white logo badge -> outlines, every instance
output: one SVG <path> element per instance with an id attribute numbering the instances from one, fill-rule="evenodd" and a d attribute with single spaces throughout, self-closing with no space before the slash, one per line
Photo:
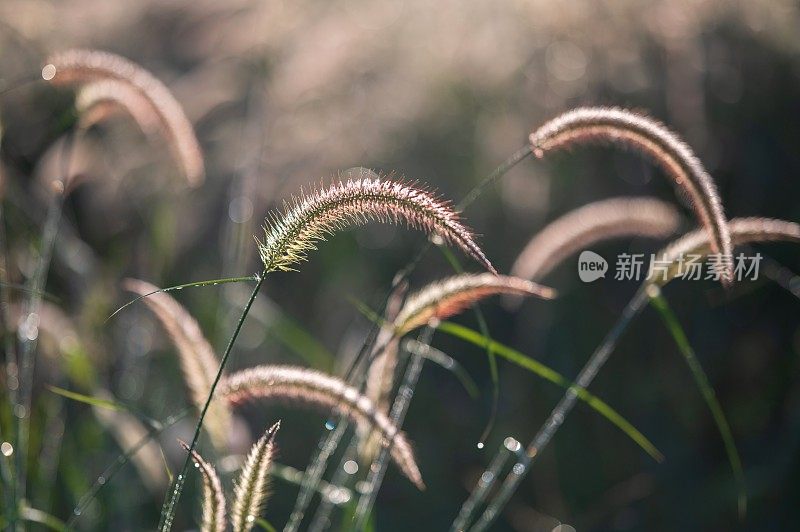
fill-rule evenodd
<path id="1" fill-rule="evenodd" d="M 586 250 L 580 254 L 578 262 L 578 274 L 581 281 L 588 283 L 592 282 L 604 276 L 608 269 L 608 262 L 601 256 L 593 251 Z"/>

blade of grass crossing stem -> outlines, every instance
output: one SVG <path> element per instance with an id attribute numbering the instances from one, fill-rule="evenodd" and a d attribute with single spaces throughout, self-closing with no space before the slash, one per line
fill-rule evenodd
<path id="1" fill-rule="evenodd" d="M 56 386 L 46 385 L 46 388 L 54 394 L 85 404 L 115 411 L 124 410 L 129 411 L 128 407 L 122 404 L 112 400 L 94 397 L 67 390 Z"/>
<path id="2" fill-rule="evenodd" d="M 55 531 L 63 531 L 68 530 L 66 526 L 60 519 L 41 510 L 25 506 L 20 509 L 20 518 L 25 521 L 38 524 Z"/>
<path id="3" fill-rule="evenodd" d="M 214 286 L 222 284 L 245 282 L 259 282 L 259 276 L 255 275 L 250 276 L 218 279 L 193 282 L 162 288 L 140 296 L 129 301 L 117 309 L 110 315 L 106 318 L 105 323 L 110 320 L 120 312 L 129 306 L 144 298 L 158 293 L 179 290 L 186 288 L 209 286 Z"/>
<path id="4" fill-rule="evenodd" d="M 444 321 L 439 324 L 437 330 L 473 344 L 478 347 L 484 348 L 487 341 L 492 343 L 495 354 L 527 370 L 552 383 L 569 390 L 590 407 L 607 419 L 621 430 L 633 441 L 653 458 L 659 462 L 663 460 L 663 454 L 637 429 L 613 408 L 602 400 L 581 387 L 571 382 L 558 372 L 530 357 L 512 348 L 493 340 L 488 340 L 477 331 L 455 323 Z"/>
<path id="5" fill-rule="evenodd" d="M 330 455 L 334 452 L 344 433 L 342 424 L 347 422 L 340 418 L 335 431 L 323 436 L 318 446 L 320 451 L 315 457 L 311 466 L 306 473 L 306 478 L 296 501 L 295 506 L 285 531 L 290 532 L 296 530 L 302 520 L 307 506 L 310 502 L 311 491 L 320 480 Z M 523 148 L 519 149 L 497 167 L 483 180 L 471 190 L 457 206 L 457 210 L 463 210 L 482 194 L 487 187 L 499 179 L 520 162 L 532 154 L 531 147 L 527 143 Z M 359 353 L 349 365 L 345 373 L 345 380 L 352 385 L 357 382 L 363 382 L 364 375 L 358 375 L 360 369 L 364 372 L 368 364 L 363 364 L 365 358 L 369 359 L 379 328 L 378 322 L 375 321 Z M 391 287 L 386 293 L 378 316 L 382 314 L 388 300 L 396 288 L 411 275 L 432 244 L 430 240 L 425 240 L 413 257 L 394 277 Z"/>
<path id="6" fill-rule="evenodd" d="M 16 475 L 17 481 L 13 496 L 15 509 L 26 496 L 27 471 L 31 417 L 33 382 L 38 334 L 32 335 L 29 330 L 23 337 L 19 361 L 19 391 L 14 409 L 18 421 L 16 435 Z M 65 198 L 65 191 L 53 189 L 49 199 L 38 258 L 33 274 L 25 284 L 30 294 L 25 303 L 25 318 L 38 314 L 42 299 L 42 295 L 48 276 L 54 246 L 59 227 Z M 65 184 L 70 176 L 72 152 L 75 141 L 75 133 L 68 133 L 60 152 L 60 163 L 61 183 Z"/>
<path id="7" fill-rule="evenodd" d="M 481 334 L 489 340 L 486 344 L 486 352 L 489 365 L 493 389 L 492 396 L 492 403 L 489 418 L 479 438 L 477 446 L 480 449 L 484 448 L 485 442 L 495 423 L 499 402 L 499 375 L 496 358 L 491 337 L 485 317 L 478 304 L 476 303 L 472 305 L 472 309 L 476 317 Z M 449 248 L 439 245 L 438 247 L 452 266 L 456 273 L 463 273 L 463 269 L 458 260 Z"/>
<path id="8" fill-rule="evenodd" d="M 275 323 L 270 331 L 276 340 L 292 351 L 298 356 L 303 359 L 313 368 L 329 373 L 333 369 L 335 357 L 312 334 L 281 310 L 279 310 L 279 314 Z"/>
<path id="9" fill-rule="evenodd" d="M 512 437 L 507 437 L 495 455 L 487 468 L 479 478 L 475 487 L 468 498 L 463 504 L 457 516 L 451 525 L 450 532 L 460 532 L 466 529 L 476 508 L 483 503 L 511 457 L 515 454 L 524 453 L 521 443 Z"/>
<path id="10" fill-rule="evenodd" d="M 367 480 L 367 486 L 358 502 L 354 519 L 354 529 L 358 532 L 363 531 L 369 518 L 376 498 L 386 472 L 388 457 L 393 440 L 386 445 L 382 447 L 377 458 L 372 462 Z M 399 388 L 390 412 L 390 418 L 396 427 L 401 428 L 408 410 L 417 383 L 424 363 L 424 357 L 417 353 L 410 358 L 403 380 Z M 431 327 L 425 327 L 419 334 L 418 339 L 420 343 L 426 345 L 430 344 L 435 330 Z"/>
<path id="11" fill-rule="evenodd" d="M 103 472 L 95 481 L 89 490 L 81 496 L 73 510 L 72 514 L 66 525 L 68 529 L 71 529 L 77 520 L 96 497 L 103 487 L 109 484 L 119 471 L 129 462 L 131 458 L 149 442 L 162 432 L 187 416 L 195 408 L 189 407 L 178 413 L 163 420 L 158 428 L 153 428 L 149 430 L 147 435 L 143 437 L 127 450 L 121 454 L 110 464 L 106 468 Z"/>
<path id="12" fill-rule="evenodd" d="M 533 153 L 530 144 L 526 144 L 516 151 L 499 165 L 487 176 L 470 190 L 467 194 L 456 206 L 456 211 L 463 211 L 472 203 L 492 184 L 501 178 L 509 171 Z M 395 276 L 391 286 L 384 297 L 380 312 L 382 314 L 388 299 L 400 283 L 406 280 L 413 272 L 423 257 L 431 247 L 432 243 L 431 239 L 427 239 L 419 248 L 417 252 L 413 257 Z M 362 353 L 351 362 L 345 374 L 345 380 L 350 382 L 353 373 L 361 362 L 366 351 L 362 350 Z M 371 333 L 377 334 L 377 327 L 373 326 Z"/>
<path id="13" fill-rule="evenodd" d="M 255 523 L 259 528 L 268 532 L 277 532 L 277 529 L 269 522 L 262 518 L 256 518 Z"/>
<path id="14" fill-rule="evenodd" d="M 220 361 L 220 365 L 196 424 L 193 437 L 182 468 L 169 492 L 162 508 L 159 526 L 159 530 L 163 532 L 171 530 L 177 505 L 183 490 L 186 476 L 192 460 L 191 452 L 196 448 L 204 419 L 213 398 L 214 393 L 221 378 L 234 344 L 241 330 L 245 320 L 264 282 L 267 273 L 265 270 L 259 277 L 256 285 L 244 308 Z"/>
<path id="15" fill-rule="evenodd" d="M 496 495 L 472 528 L 471 532 L 480 532 L 488 529 L 502 510 L 530 469 L 533 463 L 552 439 L 556 432 L 560 428 L 580 397 L 578 390 L 587 388 L 605 363 L 629 325 L 647 303 L 648 298 L 644 284 L 637 291 L 624 309 L 620 317 L 588 360 L 577 377 L 575 386 L 570 387 L 542 425 L 528 446 L 523 460 L 518 461 L 506 477 Z"/>
<path id="16" fill-rule="evenodd" d="M 141 421 L 153 428 L 160 428 L 160 422 L 149 417 L 131 406 L 113 399 L 108 399 L 90 396 L 82 394 L 51 385 L 44 385 L 49 391 L 59 396 L 82 403 L 92 406 L 117 411 L 124 410 Z"/>
<path id="17" fill-rule="evenodd" d="M 684 330 L 665 298 L 657 288 L 649 291 L 650 303 L 659 313 L 684 358 L 701 393 L 712 415 L 723 442 L 738 490 L 738 511 L 740 519 L 744 519 L 747 509 L 747 496 L 745 480 L 741 460 L 728 421 L 704 370 L 699 362 Z"/>

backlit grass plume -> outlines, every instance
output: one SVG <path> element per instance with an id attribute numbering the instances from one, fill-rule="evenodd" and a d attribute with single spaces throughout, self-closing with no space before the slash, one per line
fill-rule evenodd
<path id="1" fill-rule="evenodd" d="M 674 133 L 659 122 L 643 115 L 619 108 L 588 107 L 575 109 L 565 113 L 546 123 L 530 135 L 530 141 L 534 154 L 540 158 L 550 152 L 573 145 L 591 142 L 608 142 L 630 147 L 651 157 L 681 189 L 690 197 L 697 216 L 709 235 L 709 241 L 713 252 L 730 258 L 732 254 L 731 238 L 716 185 L 690 147 Z M 732 283 L 732 269 L 728 268 L 720 273 L 724 283 Z"/>
<path id="2" fill-rule="evenodd" d="M 549 224 L 531 239 L 514 263 L 511 272 L 513 276 L 539 281 L 570 256 L 598 242 L 616 238 L 637 236 L 655 238 L 665 238 L 671 235 L 677 230 L 680 218 L 675 208 L 670 204 L 654 198 L 613 198 L 591 203 L 571 211 Z"/>
<path id="3" fill-rule="evenodd" d="M 390 406 L 390 398 L 394 386 L 395 374 L 397 369 L 399 349 L 399 338 L 395 335 L 392 323 L 401 309 L 409 286 L 407 280 L 398 284 L 390 295 L 387 301 L 384 316 L 385 322 L 381 324 L 381 328 L 374 344 L 372 360 L 369 367 L 366 383 L 365 394 L 380 410 L 389 412 Z M 371 428 L 362 424 L 357 427 L 357 432 L 359 436 L 359 453 L 365 463 L 371 463 L 380 450 L 380 434 Z"/>
<path id="4" fill-rule="evenodd" d="M 369 424 L 381 433 L 385 444 L 391 445 L 391 456 L 403 473 L 420 489 L 424 489 L 424 484 L 410 445 L 405 436 L 383 411 L 378 410 L 372 401 L 340 379 L 320 372 L 300 367 L 277 365 L 262 365 L 237 372 L 223 378 L 217 390 L 217 397 L 225 398 L 234 404 L 257 399 L 279 400 L 293 406 L 308 406 L 320 408 L 327 411 L 334 410 L 349 417 L 356 422 Z"/>
<path id="5" fill-rule="evenodd" d="M 555 297 L 555 290 L 524 279 L 509 276 L 485 274 L 460 274 L 432 283 L 410 296 L 394 321 L 395 332 L 399 337 L 427 323 L 433 319 L 443 319 L 458 313 L 483 298 L 498 294 L 508 294 L 532 296 L 548 299 Z"/>
<path id="6" fill-rule="evenodd" d="M 128 109 L 132 116 L 137 117 L 141 115 L 138 109 L 142 102 L 146 102 L 159 121 L 167 142 L 190 185 L 197 186 L 204 180 L 204 164 L 202 152 L 192 125 L 178 102 L 167 87 L 147 70 L 125 58 L 105 51 L 85 49 L 73 49 L 54 54 L 47 58 L 42 74 L 44 79 L 56 85 L 74 85 L 113 79 L 132 88 L 141 98 L 127 99 L 121 91 L 114 100 Z"/>
<path id="7" fill-rule="evenodd" d="M 711 253 L 713 249 L 706 233 L 700 229 L 686 234 L 670 244 L 663 250 L 655 255 L 659 264 L 651 263 L 648 278 L 651 283 L 664 285 L 680 274 L 681 257 L 685 259 L 694 256 L 698 259 L 705 257 Z M 749 243 L 779 241 L 800 242 L 800 224 L 783 220 L 757 217 L 730 219 L 729 224 L 733 244 L 737 246 Z"/>
<path id="8" fill-rule="evenodd" d="M 231 520 L 234 532 L 246 532 L 252 529 L 264 506 L 268 497 L 268 486 L 269 474 L 275 451 L 274 438 L 280 426 L 280 421 L 269 428 L 261 438 L 252 446 L 235 486 Z"/>
<path id="9" fill-rule="evenodd" d="M 159 288 L 149 283 L 134 279 L 126 279 L 123 284 L 124 288 L 140 296 L 144 296 L 143 301 L 159 320 L 177 349 L 180 366 L 193 403 L 200 411 L 204 405 L 219 367 L 219 362 L 195 319 L 181 305 L 165 292 L 157 292 Z M 204 425 L 217 449 L 226 448 L 231 428 L 231 413 L 224 403 L 212 402 L 206 414 Z"/>
<path id="10" fill-rule="evenodd" d="M 153 137 L 162 132 L 158 115 L 150 103 L 135 87 L 121 81 L 113 79 L 104 79 L 84 84 L 76 94 L 75 107 L 80 117 L 80 122 L 83 127 L 87 128 L 123 112 L 131 116 L 143 133 L 149 137 Z"/>
<path id="11" fill-rule="evenodd" d="M 189 449 L 189 445 L 179 439 L 180 444 L 186 451 L 190 451 L 191 456 L 196 468 L 200 471 L 203 481 L 202 519 L 200 528 L 201 532 L 225 532 L 226 528 L 226 502 L 224 493 L 221 482 L 214 467 L 203 459 L 199 453 Z"/>
<path id="12" fill-rule="evenodd" d="M 266 237 L 258 244 L 265 271 L 284 270 L 293 270 L 296 264 L 306 259 L 307 253 L 316 248 L 316 243 L 337 230 L 351 224 L 363 224 L 371 220 L 396 223 L 401 222 L 430 234 L 436 234 L 459 247 L 490 271 L 496 273 L 493 267 L 475 242 L 471 233 L 460 221 L 458 215 L 450 206 L 427 191 L 402 182 L 361 176 L 361 178 L 337 182 L 327 188 L 315 189 L 285 204 L 283 212 L 270 214 L 264 228 Z"/>

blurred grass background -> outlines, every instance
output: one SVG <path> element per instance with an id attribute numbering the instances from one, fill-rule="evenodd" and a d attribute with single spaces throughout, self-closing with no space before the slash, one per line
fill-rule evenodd
<path id="1" fill-rule="evenodd" d="M 187 404 L 179 369 L 164 333 L 141 305 L 129 308 L 108 324 L 103 320 L 129 297 L 118 288 L 123 277 L 139 277 L 163 286 L 255 272 L 257 255 L 253 239 L 266 212 L 303 187 L 359 165 L 426 182 L 456 201 L 526 141 L 527 133 L 547 119 L 578 104 L 608 104 L 646 110 L 680 133 L 695 149 L 717 182 L 729 216 L 768 216 L 800 221 L 800 8 L 792 1 L 622 1 L 528 2 L 318 1 L 140 2 L 3 0 L 0 4 L 0 78 L 2 86 L 38 72 L 47 53 L 77 46 L 112 50 L 149 68 L 172 89 L 194 123 L 205 153 L 209 179 L 201 189 L 185 191 L 165 150 L 148 144 L 126 119 L 94 129 L 75 154 L 84 180 L 68 199 L 47 291 L 59 297 L 46 324 L 43 311 L 37 375 L 33 475 L 30 504 L 63 518 L 121 447 L 87 405 L 61 400 L 43 388 L 48 383 L 92 394 L 103 388 L 157 420 L 178 412 Z M 591 388 L 642 430 L 667 457 L 657 465 L 609 423 L 581 405 L 541 457 L 495 528 L 499 530 L 550 530 L 562 521 L 581 530 L 790 529 L 800 524 L 800 317 L 798 299 L 763 279 L 725 292 L 711 283 L 674 283 L 666 291 L 730 419 L 747 475 L 750 509 L 745 522 L 737 521 L 733 480 L 719 435 L 668 332 L 652 309 L 638 319 Z M 405 424 L 429 489 L 421 495 L 392 468 L 376 503 L 378 530 L 445 530 L 500 442 L 509 435 L 527 443 L 560 396 L 560 390 L 502 361 L 498 421 L 483 451 L 475 445 L 491 410 L 491 384 L 484 352 L 440 334 L 434 344 L 461 362 L 480 385 L 481 397 L 472 401 L 454 377 L 433 365 L 426 366 Z M 340 371 L 364 339 L 369 324 L 348 301 L 349 295 L 378 307 L 383 293 L 418 244 L 419 236 L 387 226 L 369 226 L 335 236 L 298 273 L 274 275 L 244 329 L 231 368 L 278 361 Z M 679 202 L 671 187 L 647 161 L 602 146 L 520 164 L 464 213 L 490 259 L 505 272 L 529 238 L 549 220 L 592 200 L 619 195 L 652 195 Z M 10 277 L 20 283 L 32 272 L 45 211 L 43 186 L 57 174 L 58 141 L 75 121 L 71 92 L 33 84 L 2 95 L 0 169 Z M 513 315 L 495 301 L 482 305 L 494 337 L 574 378 L 637 287 L 608 279 L 586 286 L 578 281 L 572 262 L 547 279 L 563 295 L 555 302 L 530 301 Z M 82 528 L 133 530 L 154 528 L 165 488 L 162 463 L 154 474 L 126 466 L 79 521 Z M 243 409 L 249 427 L 240 427 L 241 450 L 269 423 L 282 417 L 280 462 L 304 468 L 321 433 L 324 415 L 254 406 Z M 229 286 L 186 290 L 177 295 L 217 347 L 225 344 L 247 288 Z M 286 521 L 297 489 L 276 480 L 266 517 L 277 526 Z M 165 459 L 173 469 L 182 457 L 174 438 L 186 438 L 193 426 L 188 418 L 160 436 Z M 412 279 L 416 288 L 449 272 L 448 263 L 435 251 L 427 256 Z M 634 240 L 596 248 L 607 258 L 626 251 L 655 252 L 660 243 Z M 183 497 L 177 527 L 193 528 L 198 510 L 196 485 Z M 798 273 L 800 254 L 789 246 L 759 248 Z M 459 321 L 475 328 L 474 316 L 467 312 Z"/>

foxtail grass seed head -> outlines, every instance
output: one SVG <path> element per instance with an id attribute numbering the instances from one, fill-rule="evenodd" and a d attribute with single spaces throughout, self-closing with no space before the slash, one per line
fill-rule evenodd
<path id="1" fill-rule="evenodd" d="M 719 195 L 715 183 L 688 145 L 665 126 L 659 122 L 643 115 L 619 108 L 588 107 L 571 110 L 546 123 L 530 135 L 530 141 L 534 154 L 540 158 L 549 152 L 575 145 L 593 142 L 604 142 L 615 143 L 632 148 L 652 158 L 681 189 L 690 197 L 697 216 L 709 235 L 709 241 L 713 252 L 726 257 L 725 263 L 732 264 L 732 246 L 730 234 Z M 723 283 L 727 285 L 733 281 L 732 267 L 720 272 Z"/>
<path id="2" fill-rule="evenodd" d="M 161 126 L 159 117 L 148 100 L 134 87 L 127 83 L 114 79 L 103 79 L 83 84 L 76 94 L 75 107 L 80 117 L 80 125 L 86 129 L 122 112 L 129 114 L 141 131 L 150 138 L 164 133 Z"/>
<path id="3" fill-rule="evenodd" d="M 217 397 L 226 399 L 235 404 L 258 399 L 265 400 L 278 400 L 292 406 L 309 406 L 318 408 L 327 412 L 335 411 L 347 416 L 355 422 L 368 424 L 381 433 L 385 445 L 391 445 L 390 453 L 393 460 L 407 477 L 420 489 L 425 488 L 410 445 L 405 436 L 383 411 L 378 410 L 369 399 L 340 379 L 323 373 L 305 368 L 279 365 L 263 365 L 239 371 L 223 378 L 217 390 Z"/>
<path id="4" fill-rule="evenodd" d="M 231 520 L 234 532 L 247 532 L 253 529 L 255 521 L 263 510 L 269 495 L 269 474 L 275 452 L 275 436 L 280 426 L 280 421 L 270 427 L 260 439 L 252 446 L 235 486 Z"/>
<path id="5" fill-rule="evenodd" d="M 483 274 L 459 274 L 430 284 L 409 297 L 394 322 L 395 334 L 401 336 L 434 320 L 441 320 L 459 313 L 473 304 L 491 295 L 506 294 L 533 296 L 549 300 L 556 296 L 556 290 L 524 279 L 508 276 L 487 274 Z"/>
<path id="6" fill-rule="evenodd" d="M 800 243 L 800 224 L 777 219 L 753 217 L 749 218 L 734 218 L 729 221 L 729 225 L 733 244 L 737 246 L 752 243 L 772 242 L 781 241 Z M 670 244 L 655 256 L 661 265 L 666 265 L 666 270 L 655 273 L 655 263 L 651 264 L 648 276 L 649 282 L 655 285 L 665 285 L 679 275 L 679 261 L 681 257 L 695 256 L 704 257 L 713 252 L 713 248 L 705 231 L 701 230 L 695 230 L 681 237 Z"/>
<path id="7" fill-rule="evenodd" d="M 571 211 L 549 224 L 531 239 L 513 265 L 511 272 L 513 276 L 539 281 L 559 265 L 568 257 L 598 242 L 623 237 L 634 237 L 665 238 L 675 233 L 679 225 L 680 218 L 675 208 L 670 204 L 654 198 L 612 198 L 591 203 Z"/>
<path id="8" fill-rule="evenodd" d="M 384 316 L 385 322 L 381 324 L 379 333 L 374 343 L 373 358 L 368 370 L 365 392 L 366 396 L 382 411 L 389 411 L 391 395 L 394 385 L 398 361 L 399 341 L 394 332 L 392 324 L 402 307 L 409 285 L 408 281 L 404 280 L 398 284 L 388 298 Z M 359 439 L 359 453 L 364 463 L 371 463 L 378 454 L 381 446 L 380 434 L 368 426 L 362 424 L 357 427 Z"/>
<path id="9" fill-rule="evenodd" d="M 295 269 L 297 263 L 305 260 L 309 251 L 316 249 L 316 243 L 338 230 L 352 224 L 364 224 L 370 221 L 397 223 L 401 222 L 432 235 L 438 235 L 446 241 L 459 247 L 491 272 L 496 271 L 475 242 L 471 233 L 460 221 L 458 215 L 450 206 L 427 191 L 399 181 L 373 179 L 366 177 L 337 182 L 326 188 L 314 189 L 285 204 L 283 212 L 270 214 L 264 228 L 265 233 L 264 240 L 259 242 L 259 250 L 266 271 L 282 270 L 287 271 Z"/>
<path id="10" fill-rule="evenodd" d="M 71 49 L 51 55 L 42 70 L 42 78 L 55 85 L 77 85 L 105 80 L 114 80 L 127 85 L 142 97 L 127 100 L 121 92 L 115 101 L 126 107 L 134 118 L 142 115 L 136 107 L 145 101 L 159 120 L 167 142 L 190 185 L 197 186 L 203 182 L 205 172 L 202 151 L 196 137 L 193 126 L 185 114 L 183 109 L 167 87 L 147 70 L 125 58 L 108 52 L 88 49 Z"/>
<path id="11" fill-rule="evenodd" d="M 191 450 L 188 444 L 179 439 L 180 444 L 185 451 L 189 452 L 196 468 L 200 471 L 203 481 L 202 518 L 200 528 L 201 532 L 226 532 L 226 501 L 221 482 L 214 467 L 203 459 L 197 451 Z"/>
<path id="12" fill-rule="evenodd" d="M 140 296 L 144 296 L 143 301 L 159 320 L 177 349 L 180 364 L 184 379 L 194 405 L 199 411 L 203 408 L 219 367 L 219 363 L 211 346 L 204 336 L 198 324 L 188 311 L 166 292 L 157 292 L 158 287 L 144 281 L 133 279 L 126 279 L 123 284 L 125 289 Z M 232 417 L 228 408 L 224 403 L 212 402 L 206 414 L 204 425 L 217 449 L 226 449 L 232 425 Z"/>

